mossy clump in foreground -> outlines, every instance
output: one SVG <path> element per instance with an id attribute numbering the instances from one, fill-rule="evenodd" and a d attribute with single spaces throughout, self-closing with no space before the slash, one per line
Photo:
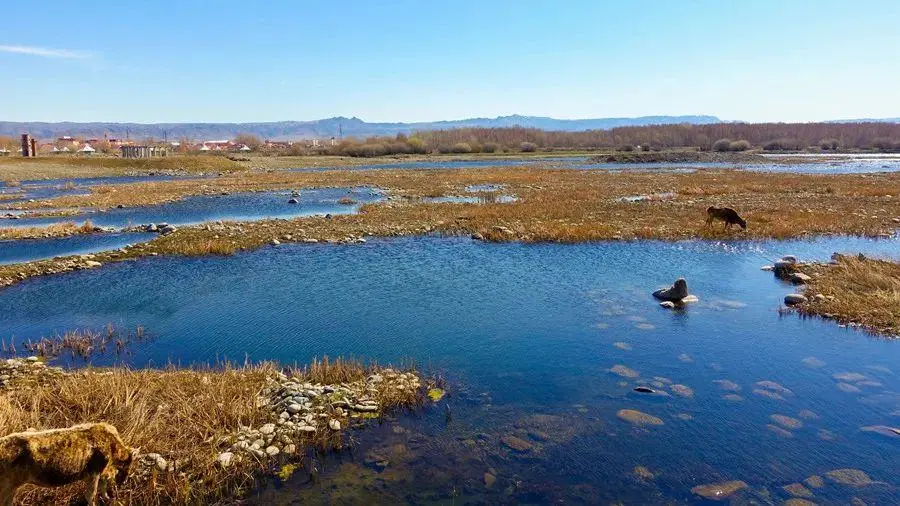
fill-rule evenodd
<path id="1" fill-rule="evenodd" d="M 282 371 L 273 363 L 200 369 L 132 370 L 124 368 L 78 370 L 64 373 L 32 359 L 0 361 L 0 367 L 19 370 L 15 380 L 0 386 L 0 435 L 23 431 L 65 427 L 84 422 L 107 422 L 115 425 L 128 445 L 140 448 L 140 456 L 132 466 L 130 478 L 116 491 L 117 504 L 206 503 L 234 499 L 253 486 L 257 478 L 289 465 L 300 466 L 308 448 L 328 449 L 343 444 L 343 432 L 376 414 L 398 408 L 411 408 L 421 405 L 425 398 L 421 380 L 416 373 L 341 360 L 318 362 L 307 368 Z M 17 496 L 17 504 L 66 504 L 83 494 L 83 483 L 55 489 L 24 487 Z M 27 381 L 25 375 L 33 375 L 41 380 Z"/>
<path id="2" fill-rule="evenodd" d="M 876 333 L 895 338 L 900 337 L 900 263 L 895 261 L 872 259 L 861 256 L 848 256 L 835 254 L 832 264 L 807 264 L 800 269 L 810 277 L 806 282 L 807 287 L 804 294 L 808 300 L 797 308 L 804 314 L 817 315 L 835 319 L 842 323 L 860 325 Z"/>

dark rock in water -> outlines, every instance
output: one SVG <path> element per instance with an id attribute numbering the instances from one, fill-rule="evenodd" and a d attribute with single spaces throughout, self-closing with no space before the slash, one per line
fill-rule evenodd
<path id="1" fill-rule="evenodd" d="M 653 292 L 653 296 L 659 299 L 675 302 L 679 302 L 683 299 L 688 296 L 688 292 L 686 280 L 683 278 L 679 278 L 671 287 Z"/>
<path id="2" fill-rule="evenodd" d="M 288 200 L 289 205 L 290 204 L 297 204 L 299 203 L 298 199 L 294 198 L 292 198 Z"/>
<path id="3" fill-rule="evenodd" d="M 641 393 L 647 393 L 652 394 L 657 392 L 653 389 L 645 386 L 638 386 L 633 389 L 633 391 Z"/>

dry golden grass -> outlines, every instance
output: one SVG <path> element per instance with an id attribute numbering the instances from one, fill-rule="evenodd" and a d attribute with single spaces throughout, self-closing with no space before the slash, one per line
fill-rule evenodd
<path id="1" fill-rule="evenodd" d="M 858 323 L 877 333 L 895 337 L 900 336 L 900 263 L 895 261 L 861 258 L 853 256 L 839 256 L 835 265 L 811 265 L 802 269 L 813 278 L 808 282 L 805 294 L 811 301 L 799 307 L 801 311 L 808 314 L 822 315 L 827 314 L 844 323 Z M 817 293 L 826 296 L 824 300 L 816 300 Z"/>
<path id="2" fill-rule="evenodd" d="M 79 177 L 92 177 L 110 175 L 120 175 L 153 171 L 215 172 L 241 170 L 245 167 L 222 156 L 186 156 L 175 155 L 161 158 L 143 159 L 125 159 L 116 157 L 99 155 L 90 157 L 62 156 L 26 158 L 22 157 L 0 157 L 0 171 L 4 178 L 15 180 L 48 179 Z"/>
<path id="3" fill-rule="evenodd" d="M 73 222 L 68 222 L 50 225 L 43 227 L 11 228 L 0 228 L 0 240 L 9 240 L 61 237 L 82 234 L 87 234 L 95 232 L 94 227 L 90 221 L 86 221 L 80 225 Z"/>
<path id="4" fill-rule="evenodd" d="M 414 197 L 462 194 L 467 184 L 506 184 L 505 193 L 515 194 L 521 199 L 516 203 L 467 205 L 409 202 L 404 205 L 366 206 L 367 212 L 349 221 L 365 228 L 434 228 L 452 233 L 481 233 L 489 237 L 492 226 L 505 226 L 515 232 L 504 239 L 532 241 L 577 241 L 620 238 L 681 239 L 691 237 L 714 238 L 774 237 L 778 238 L 835 233 L 874 235 L 890 231 L 897 226 L 892 220 L 900 216 L 900 178 L 899 174 L 829 175 L 771 174 L 737 171 L 701 171 L 694 173 L 620 173 L 532 168 L 497 168 L 432 171 L 396 170 L 246 173 L 231 174 L 211 180 L 187 180 L 123 185 L 104 193 L 66 197 L 31 204 L 27 207 L 111 207 L 155 204 L 196 194 L 336 186 L 370 186 L 389 189 L 393 195 Z M 705 208 L 711 205 L 725 205 L 737 209 L 749 222 L 749 231 L 723 233 L 720 228 L 704 226 Z M 662 193 L 675 192 L 675 198 L 632 203 L 617 201 L 621 197 Z M 467 223 L 456 219 L 462 215 Z"/>
<path id="5" fill-rule="evenodd" d="M 216 498 L 231 494 L 252 484 L 255 468 L 249 460 L 223 470 L 214 465 L 220 439 L 238 430 L 240 426 L 258 426 L 266 416 L 257 404 L 257 397 L 274 368 L 271 363 L 237 368 L 229 366 L 221 370 L 136 370 L 115 369 L 105 373 L 99 371 L 61 377 L 47 385 L 11 389 L 0 394 L 0 435 L 22 431 L 28 428 L 42 429 L 66 427 L 79 423 L 104 421 L 115 425 L 127 444 L 141 448 L 143 453 L 154 452 L 178 463 L 178 472 L 160 474 L 155 480 L 147 481 L 132 477 L 119 489 L 118 500 L 126 504 L 206 503 Z M 56 489 L 30 488 L 17 496 L 19 504 L 65 504 L 82 494 L 82 484 Z"/>
<path id="6" fill-rule="evenodd" d="M 132 465 L 132 475 L 118 491 L 116 501 L 123 504 L 208 504 L 214 502 L 230 503 L 241 495 L 269 470 L 266 464 L 251 458 L 235 460 L 225 469 L 215 463 L 219 453 L 228 449 L 234 436 L 243 427 L 259 427 L 274 420 L 274 414 L 259 403 L 259 397 L 280 369 L 272 362 L 238 367 L 229 364 L 213 369 L 128 370 L 123 368 L 78 371 L 74 374 L 53 376 L 41 383 L 20 384 L 0 392 L 0 435 L 32 428 L 39 430 L 64 427 L 87 422 L 106 422 L 116 426 L 126 444 L 141 448 L 141 454 L 157 453 L 176 466 L 174 472 L 154 473 L 148 478 L 136 474 L 138 464 Z M 305 367 L 289 370 L 288 375 L 300 380 L 328 384 L 359 382 L 372 374 L 397 375 L 395 371 L 351 360 L 324 358 Z M 83 484 L 56 489 L 26 488 L 17 497 L 17 504 L 65 504 L 82 494 Z M 386 381 L 375 398 L 384 410 L 419 407 L 424 400 L 422 389 L 404 390 L 388 388 Z M 326 451 L 341 438 L 326 430 L 297 443 Z M 306 453 L 302 448 L 294 457 L 295 463 Z"/>

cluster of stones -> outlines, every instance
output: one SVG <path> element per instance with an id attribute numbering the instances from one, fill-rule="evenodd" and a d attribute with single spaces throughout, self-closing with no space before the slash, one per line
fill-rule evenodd
<path id="1" fill-rule="evenodd" d="M 178 229 L 173 225 L 166 223 L 155 224 L 154 222 L 149 224 L 138 227 L 139 231 L 158 233 L 162 235 L 167 235 L 176 232 Z"/>
<path id="2" fill-rule="evenodd" d="M 32 356 L 24 359 L 15 358 L 4 360 L 0 360 L 0 389 L 9 387 L 16 383 L 40 383 L 65 374 L 61 367 L 49 367 L 37 357 Z"/>
<path id="3" fill-rule="evenodd" d="M 421 389 L 421 381 L 415 373 L 384 369 L 362 381 L 328 385 L 299 381 L 280 373 L 271 380 L 257 401 L 268 409 L 273 420 L 257 428 L 243 427 L 234 437 L 228 450 L 219 454 L 217 458 L 219 466 L 228 467 L 233 463 L 248 458 L 264 461 L 282 454 L 288 455 L 296 453 L 304 442 L 308 443 L 316 437 L 328 438 L 339 434 L 350 425 L 352 419 L 378 416 L 386 407 L 379 404 L 377 399 L 387 391 L 394 391 L 398 396 L 406 394 L 413 395 Z"/>

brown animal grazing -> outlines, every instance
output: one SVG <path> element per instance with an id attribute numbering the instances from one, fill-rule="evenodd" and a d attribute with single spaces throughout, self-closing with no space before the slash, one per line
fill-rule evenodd
<path id="1" fill-rule="evenodd" d="M 733 224 L 737 224 L 745 231 L 747 227 L 746 221 L 740 217 L 735 210 L 727 207 L 717 208 L 719 207 L 710 206 L 707 210 L 708 218 L 707 216 L 706 225 L 708 226 L 715 220 L 722 220 L 725 224 L 724 230 L 727 230 Z"/>
<path id="2" fill-rule="evenodd" d="M 46 487 L 58 487 L 84 480 L 86 485 L 85 495 L 89 505 L 95 505 L 101 477 L 106 485 L 112 480 L 121 485 L 127 477 L 131 463 L 137 452 L 122 441 L 115 427 L 106 423 L 86 423 L 68 428 L 16 433 L 0 438 L 0 505 L 11 505 L 18 488 L 28 483 Z"/>

